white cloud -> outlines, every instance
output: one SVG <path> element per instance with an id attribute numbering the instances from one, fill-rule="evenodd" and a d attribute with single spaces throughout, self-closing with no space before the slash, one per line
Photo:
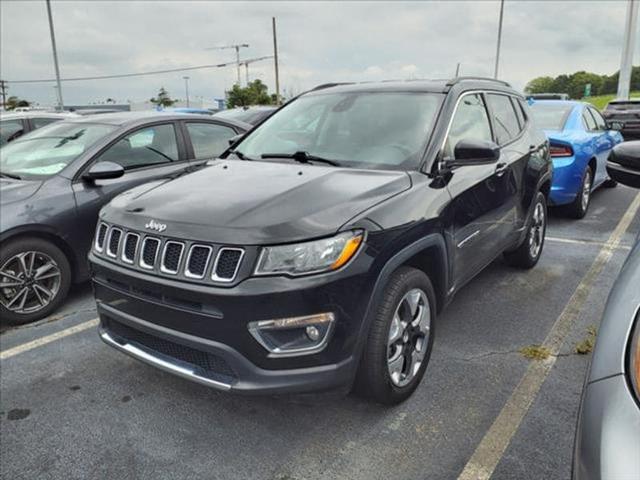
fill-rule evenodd
<path id="1" fill-rule="evenodd" d="M 459 61 L 463 75 L 491 75 L 493 69 L 499 2 L 493 1 L 405 2 L 188 2 L 52 1 L 62 77 L 122 73 L 233 61 L 233 50 L 207 51 L 206 47 L 238 42 L 251 44 L 241 53 L 245 58 L 272 54 L 271 16 L 278 18 L 279 49 L 281 54 L 281 86 L 296 93 L 320 83 L 417 77 L 438 78 L 452 76 Z M 545 74 L 555 75 L 583 69 L 607 74 L 618 69 L 626 3 L 622 0 L 580 2 L 506 1 L 500 75 L 520 89 L 530 78 Z M 0 1 L 0 75 L 3 79 L 52 78 L 53 70 L 45 2 L 22 2 Z M 164 85 L 174 97 L 184 95 L 183 73 L 134 78 L 63 84 L 65 100 L 73 104 L 108 98 L 144 100 L 154 95 Z M 190 90 L 194 96 L 218 97 L 236 81 L 235 68 L 190 72 Z M 13 85 L 8 92 L 45 103 L 53 101 L 53 85 Z M 267 60 L 250 65 L 250 78 L 260 78 L 274 88 L 273 60 Z"/>

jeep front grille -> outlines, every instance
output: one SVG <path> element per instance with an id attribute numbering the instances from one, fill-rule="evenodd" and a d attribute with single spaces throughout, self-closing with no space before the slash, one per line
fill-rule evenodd
<path id="1" fill-rule="evenodd" d="M 111 261 L 123 264 L 130 268 L 142 269 L 148 272 L 211 283 L 230 283 L 237 279 L 246 251 L 242 248 L 198 243 L 187 240 L 181 240 L 166 238 L 156 235 L 148 235 L 141 231 L 130 230 L 116 226 L 111 226 L 101 222 L 98 227 L 94 244 L 94 251 L 101 256 L 106 256 Z"/>

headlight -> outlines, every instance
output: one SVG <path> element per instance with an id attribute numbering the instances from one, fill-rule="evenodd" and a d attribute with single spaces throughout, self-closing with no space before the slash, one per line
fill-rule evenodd
<path id="1" fill-rule="evenodd" d="M 629 356 L 629 375 L 631 384 L 635 391 L 636 397 L 640 402 L 640 314 L 638 314 L 636 318 L 635 325 L 630 345 Z"/>
<path id="2" fill-rule="evenodd" d="M 259 275 L 280 274 L 300 275 L 335 270 L 343 266 L 355 255 L 364 238 L 364 231 L 348 231 L 332 237 L 314 241 L 295 244 L 267 247 L 263 248 L 255 273 Z"/>

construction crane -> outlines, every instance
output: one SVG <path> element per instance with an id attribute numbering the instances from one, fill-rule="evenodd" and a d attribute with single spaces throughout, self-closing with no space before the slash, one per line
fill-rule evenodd
<path id="1" fill-rule="evenodd" d="M 237 83 L 240 87 L 241 80 L 240 65 L 241 67 L 240 58 L 240 48 L 248 48 L 250 44 L 234 44 L 236 45 L 231 45 L 215 47 L 209 47 L 204 50 L 216 50 L 231 49 L 235 49 L 236 53 L 237 79 Z"/>
<path id="2" fill-rule="evenodd" d="M 252 59 L 248 59 L 240 62 L 239 65 L 244 65 L 245 67 L 246 84 L 248 87 L 249 81 L 249 65 L 252 63 L 260 61 L 267 59 L 274 58 L 273 54 L 272 55 L 264 56 Z"/>

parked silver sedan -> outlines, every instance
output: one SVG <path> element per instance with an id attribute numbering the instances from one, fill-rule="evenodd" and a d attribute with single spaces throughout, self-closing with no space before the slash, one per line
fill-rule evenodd
<path id="1" fill-rule="evenodd" d="M 578 423 L 574 456 L 573 475 L 575 480 L 615 479 L 640 479 L 640 235 L 610 294 L 600 328 L 590 370 L 584 390 Z M 640 141 L 619 144 L 611 154 L 607 167 L 610 177 L 619 182 L 640 189 Z"/>

